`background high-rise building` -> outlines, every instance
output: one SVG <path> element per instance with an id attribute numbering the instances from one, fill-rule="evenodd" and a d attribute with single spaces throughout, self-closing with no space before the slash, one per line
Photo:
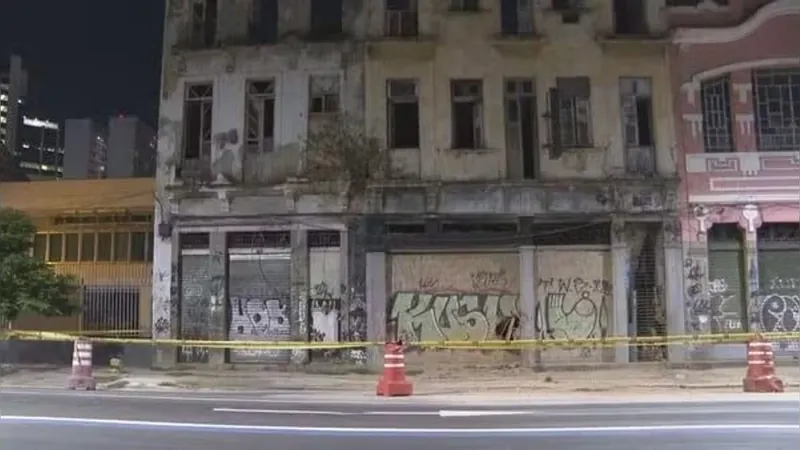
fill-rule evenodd
<path id="1" fill-rule="evenodd" d="M 12 55 L 6 70 L 0 69 L 0 143 L 12 154 L 18 150 L 17 136 L 22 120 L 22 115 L 20 109 L 27 91 L 28 76 L 23 66 L 21 57 L 17 55 Z"/>
<path id="2" fill-rule="evenodd" d="M 107 131 L 104 126 L 88 118 L 82 119 L 69 119 L 64 122 L 64 160 L 63 177 L 67 179 L 93 179 L 106 177 L 107 145 Z"/>
<path id="3" fill-rule="evenodd" d="M 155 175 L 156 133 L 153 128 L 136 117 L 127 117 L 123 116 L 110 118 L 107 124 L 100 124 L 90 119 L 68 119 L 65 123 L 64 168 L 64 178 L 72 179 L 89 178 L 114 178 L 151 177 Z"/>
<path id="4" fill-rule="evenodd" d="M 121 116 L 112 118 L 108 121 L 108 149 L 107 178 L 150 177 L 155 175 L 156 152 L 156 133 L 153 128 L 135 116 Z"/>
<path id="5" fill-rule="evenodd" d="M 27 174 L 30 179 L 60 178 L 63 170 L 63 150 L 61 144 L 61 128 L 59 124 L 53 121 L 31 117 L 23 116 L 22 125 L 19 129 L 18 138 L 19 142 L 15 158 L 20 169 Z"/>

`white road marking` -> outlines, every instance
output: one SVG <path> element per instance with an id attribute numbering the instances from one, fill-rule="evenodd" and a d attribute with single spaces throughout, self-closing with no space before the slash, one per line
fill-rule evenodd
<path id="1" fill-rule="evenodd" d="M 609 433 L 671 431 L 704 431 L 715 430 L 719 431 L 746 430 L 779 431 L 800 431 L 800 425 L 732 424 L 682 425 L 640 426 L 576 427 L 522 428 L 383 428 L 277 426 L 222 424 L 183 422 L 172 422 L 62 417 L 34 416 L 1 416 L 0 423 L 13 422 L 124 426 L 139 426 L 172 429 L 197 429 L 223 431 L 288 432 L 309 432 L 339 434 L 504 434 L 538 434 L 604 432 Z"/>
<path id="2" fill-rule="evenodd" d="M 491 417 L 514 416 L 539 414 L 543 413 L 527 410 L 448 410 L 439 410 L 439 416 L 443 418 L 453 418 L 476 417 Z"/>
<path id="3" fill-rule="evenodd" d="M 228 408 L 214 408 L 213 411 L 223 413 L 240 413 L 263 414 L 270 414 L 301 415 L 322 415 L 341 416 L 352 415 L 346 412 L 334 411 L 308 410 L 259 409 L 250 409 Z"/>

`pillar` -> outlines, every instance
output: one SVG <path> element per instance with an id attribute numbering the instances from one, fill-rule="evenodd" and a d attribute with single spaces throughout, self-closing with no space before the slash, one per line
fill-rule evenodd
<path id="1" fill-rule="evenodd" d="M 382 342 L 386 340 L 386 317 L 388 288 L 387 284 L 389 276 L 386 252 L 367 252 L 366 257 L 366 302 L 367 324 L 367 340 L 371 342 Z M 367 354 L 367 361 L 370 366 L 377 369 L 382 367 L 382 348 L 369 347 Z"/>
<path id="2" fill-rule="evenodd" d="M 179 234 L 174 227 L 168 236 L 159 236 L 159 225 L 167 219 L 161 214 L 161 208 L 156 208 L 155 215 L 153 258 L 152 304 L 152 339 L 157 340 L 178 339 L 180 330 L 180 314 L 179 265 L 180 257 Z M 174 366 L 177 361 L 177 347 L 173 345 L 157 345 L 154 350 L 153 359 L 153 367 L 168 368 Z"/>
<path id="3" fill-rule="evenodd" d="M 760 287 L 759 282 L 758 250 L 757 233 L 762 223 L 761 216 L 758 207 L 752 204 L 747 204 L 742 208 L 739 223 L 740 228 L 744 234 L 745 251 L 744 260 L 747 270 L 746 287 L 748 295 L 747 306 L 747 315 L 746 319 L 749 326 L 748 330 L 755 331 L 759 329 L 759 320 L 758 316 Z"/>
<path id="4" fill-rule="evenodd" d="M 209 331 L 208 335 L 210 340 L 227 341 L 228 337 L 227 309 L 228 305 L 227 296 L 227 237 L 226 232 L 210 232 L 209 239 L 209 260 L 208 271 L 209 283 L 208 288 L 210 315 L 209 320 Z M 221 365 L 226 363 L 226 349 L 209 349 L 209 365 Z"/>
<path id="5" fill-rule="evenodd" d="M 684 287 L 682 270 L 683 264 L 683 254 L 681 226 L 679 218 L 672 218 L 664 221 L 662 230 L 664 266 L 664 294 L 668 336 L 680 336 L 685 334 L 685 325 L 686 321 L 684 305 Z M 668 345 L 668 362 L 679 364 L 684 362 L 686 358 L 686 348 L 681 345 Z"/>
<path id="6" fill-rule="evenodd" d="M 520 339 L 525 340 L 531 340 L 536 339 L 537 335 L 536 329 L 537 319 L 535 315 L 537 307 L 536 288 L 536 251 L 534 246 L 522 246 L 519 250 L 520 283 L 519 290 L 519 310 L 521 321 L 521 332 Z M 528 367 L 537 367 L 541 361 L 541 349 L 528 349 L 523 352 L 523 364 Z"/>
<path id="7" fill-rule="evenodd" d="M 706 207 L 700 205 L 693 207 L 688 238 L 688 246 L 685 250 L 686 257 L 683 265 L 684 277 L 686 328 L 687 334 L 696 335 L 706 335 L 711 334 L 711 305 L 708 293 L 708 270 L 709 264 L 707 232 L 712 225 L 709 211 Z M 709 345 L 700 344 L 687 346 L 688 356 L 690 360 L 701 362 L 707 362 L 711 354 L 711 349 Z"/>
<path id="8" fill-rule="evenodd" d="M 291 261 L 290 324 L 292 341 L 299 342 L 309 342 L 310 319 L 309 304 L 309 261 L 310 255 L 308 245 L 308 230 L 295 225 L 291 232 Z M 309 357 L 309 351 L 305 349 L 292 350 L 291 359 L 294 364 L 303 364 L 307 362 Z"/>
<path id="9" fill-rule="evenodd" d="M 612 304 L 610 322 L 610 337 L 629 337 L 628 306 L 630 258 L 630 250 L 628 245 L 626 224 L 622 220 L 614 218 L 611 227 L 611 258 L 613 299 Z M 629 345 L 619 344 L 613 347 L 613 360 L 617 363 L 628 363 L 630 359 Z"/>

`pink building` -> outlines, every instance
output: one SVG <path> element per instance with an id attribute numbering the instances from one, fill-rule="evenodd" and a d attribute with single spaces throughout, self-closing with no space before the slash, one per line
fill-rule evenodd
<path id="1" fill-rule="evenodd" d="M 677 148 L 682 180 L 685 293 L 687 333 L 732 333 L 753 331 L 800 332 L 800 125 L 800 0 L 703 0 L 696 6 L 670 9 L 671 21 L 677 26 L 669 55 L 673 82 Z M 744 356 L 740 347 L 714 351 L 717 357 Z M 784 353 L 797 347 L 784 342 L 781 346 Z"/>

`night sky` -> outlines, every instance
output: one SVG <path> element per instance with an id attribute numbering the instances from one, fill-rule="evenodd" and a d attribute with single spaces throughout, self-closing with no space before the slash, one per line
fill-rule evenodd
<path id="1" fill-rule="evenodd" d="M 5 67 L 12 50 L 21 54 L 30 78 L 27 114 L 59 121 L 69 118 L 92 117 L 105 122 L 109 116 L 122 114 L 139 116 L 153 125 L 157 123 L 164 0 L 0 0 L 0 67 Z"/>

